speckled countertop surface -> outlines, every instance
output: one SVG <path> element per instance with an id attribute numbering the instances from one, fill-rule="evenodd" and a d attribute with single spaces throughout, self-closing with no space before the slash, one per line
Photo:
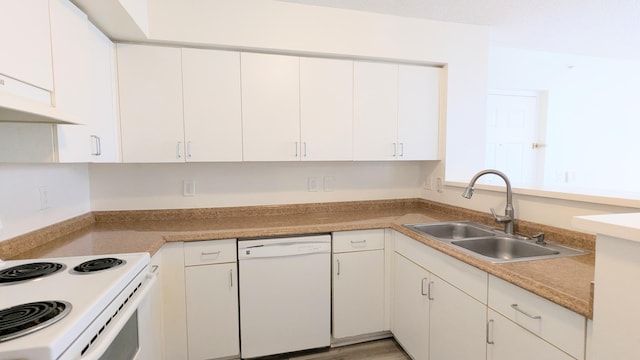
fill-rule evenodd
<path id="1" fill-rule="evenodd" d="M 491 221 L 487 215 L 460 208 L 456 208 L 423 200 L 399 200 L 297 205 L 269 206 L 213 209 L 103 212 L 89 214 L 28 234 L 0 243 L 0 259 L 18 259 L 86 255 L 100 255 L 144 251 L 154 254 L 167 241 L 189 241 L 268 236 L 380 228 L 390 228 L 554 302 L 587 317 L 592 317 L 592 286 L 595 258 L 594 253 L 566 258 L 498 264 L 489 263 L 403 227 L 402 224 L 466 219 L 483 223 Z M 518 221 L 517 230 L 526 235 L 539 230 L 545 231 L 548 240 L 563 243 L 593 251 L 595 239 L 590 235 Z"/>

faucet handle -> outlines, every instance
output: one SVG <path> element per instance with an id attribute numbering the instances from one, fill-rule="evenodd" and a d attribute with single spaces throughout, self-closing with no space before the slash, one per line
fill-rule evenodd
<path id="1" fill-rule="evenodd" d="M 501 223 L 505 223 L 509 222 L 513 220 L 509 215 L 499 215 L 496 213 L 494 208 L 490 208 L 490 210 L 496 222 Z"/>
<path id="2" fill-rule="evenodd" d="M 541 232 L 532 236 L 532 238 L 536 240 L 536 244 L 545 245 L 546 245 L 545 236 L 545 234 Z"/>

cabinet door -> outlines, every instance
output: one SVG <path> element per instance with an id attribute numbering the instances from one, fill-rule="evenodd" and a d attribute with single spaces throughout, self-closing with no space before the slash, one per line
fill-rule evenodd
<path id="1" fill-rule="evenodd" d="M 188 349 L 189 360 L 206 359 L 234 356 L 239 354 L 239 336 L 237 270 L 236 262 L 221 264 L 185 267 L 186 302 Z"/>
<path id="2" fill-rule="evenodd" d="M 300 58 L 300 104 L 301 122 L 302 160 L 353 160 L 353 61 L 315 58 Z"/>
<path id="3" fill-rule="evenodd" d="M 295 161 L 300 160 L 300 114 L 299 91 L 299 57 L 251 53 L 241 53 L 242 93 L 243 155 L 245 161 Z"/>
<path id="4" fill-rule="evenodd" d="M 470 360 L 485 360 L 486 320 L 486 306 L 437 276 L 432 275 L 431 279 L 432 283 L 430 289 L 431 304 L 430 313 L 430 337 L 429 360 L 463 359 Z M 462 340 L 465 346 L 459 346 Z"/>
<path id="5" fill-rule="evenodd" d="M 392 160 L 398 157 L 397 131 L 398 107 L 398 65 L 392 64 L 361 62 L 354 62 L 354 160 Z"/>
<path id="6" fill-rule="evenodd" d="M 88 52 L 88 20 L 85 14 L 67 0 L 51 0 L 50 5 L 51 37 L 54 78 L 53 102 L 55 107 L 65 112 L 85 125 L 57 125 L 58 161 L 63 162 L 88 162 L 91 154 L 91 145 L 87 123 L 90 96 L 89 91 Z"/>
<path id="7" fill-rule="evenodd" d="M 398 159 L 405 160 L 438 160 L 438 136 L 440 75 L 441 69 L 422 66 L 399 65 L 398 92 Z"/>
<path id="8" fill-rule="evenodd" d="M 118 81 L 119 87 L 122 142 L 122 157 L 124 162 L 184 162 L 184 139 L 181 60 L 181 50 L 177 48 L 124 44 L 117 44 Z"/>
<path id="9" fill-rule="evenodd" d="M 413 360 L 427 360 L 429 353 L 429 305 L 428 290 L 430 278 L 429 272 L 398 254 L 394 252 L 394 277 L 393 320 L 392 331 L 396 339 Z"/>
<path id="10" fill-rule="evenodd" d="M 383 331 L 384 325 L 384 250 L 368 251 L 334 254 L 333 285 L 333 338 L 341 338 Z"/>
<path id="11" fill-rule="evenodd" d="M 0 56 L 0 73 L 7 76 L 49 91 L 53 91 L 53 81 L 51 57 L 51 45 L 49 11 L 49 0 L 1 0 L 0 5 L 0 12 L 3 16 L 0 22 L 0 41 L 3 56 Z"/>
<path id="12" fill-rule="evenodd" d="M 510 360 L 514 359 L 525 360 L 537 360 L 541 359 L 550 360 L 566 360 L 575 359 L 570 356 L 494 311 L 489 309 L 488 315 L 487 338 L 487 360 Z"/>
<path id="13" fill-rule="evenodd" d="M 91 162 L 117 162 L 121 161 L 118 120 L 116 112 L 116 100 L 115 57 L 114 44 L 102 32 L 89 22 L 89 38 L 87 50 L 89 58 L 89 87 L 90 103 L 88 123 L 91 141 Z"/>
<path id="14" fill-rule="evenodd" d="M 182 61 L 185 135 L 186 147 L 186 161 L 242 161 L 242 127 L 240 77 L 240 54 L 236 52 L 194 49 L 182 49 Z"/>

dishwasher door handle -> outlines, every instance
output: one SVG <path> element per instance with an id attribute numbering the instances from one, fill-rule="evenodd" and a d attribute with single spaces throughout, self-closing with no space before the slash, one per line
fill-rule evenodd
<path id="1" fill-rule="evenodd" d="M 321 253 L 330 253 L 331 249 L 331 242 L 302 242 L 300 243 L 296 243 L 270 244 L 262 246 L 254 246 L 238 249 L 238 260 L 243 260 L 263 258 L 274 258 L 281 257 L 298 256 Z"/>

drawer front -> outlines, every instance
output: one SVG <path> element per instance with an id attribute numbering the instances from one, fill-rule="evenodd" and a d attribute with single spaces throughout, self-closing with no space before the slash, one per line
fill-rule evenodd
<path id="1" fill-rule="evenodd" d="M 333 252 L 337 253 L 358 251 L 375 250 L 384 249 L 384 229 L 374 229 L 370 230 L 363 230 L 339 232 L 335 232 L 332 234 L 333 238 Z"/>
<path id="2" fill-rule="evenodd" d="M 489 307 L 495 310 L 524 328 L 537 335 L 578 359 L 584 359 L 586 323 L 586 318 L 578 314 L 519 287 L 493 276 L 489 276 Z"/>
<path id="3" fill-rule="evenodd" d="M 210 264 L 231 262 L 235 262 L 237 258 L 236 245 L 236 239 L 227 239 L 223 240 L 214 240 L 204 241 L 184 242 L 184 254 L 185 266 L 201 265 Z"/>

